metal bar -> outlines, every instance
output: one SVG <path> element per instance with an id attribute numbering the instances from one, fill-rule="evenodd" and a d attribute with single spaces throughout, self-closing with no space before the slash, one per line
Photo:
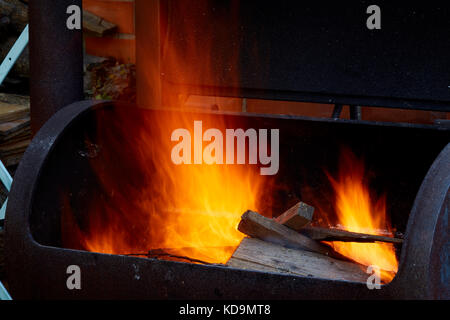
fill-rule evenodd
<path id="1" fill-rule="evenodd" d="M 55 113 L 65 106 L 84 99 L 83 86 L 83 68 L 82 29 L 69 30 L 67 26 L 67 20 L 69 16 L 66 9 L 70 6 L 75 5 L 82 9 L 82 0 L 60 0 L 56 1 L 40 0 L 29 1 L 30 45 L 30 65 L 31 127 L 33 134 Z"/>
<path id="2" fill-rule="evenodd" d="M 0 66 L 0 84 L 2 83 L 17 60 L 20 56 L 26 46 L 27 46 L 29 38 L 28 24 L 24 29 L 19 37 L 15 43 L 12 47 Z"/>
<path id="3" fill-rule="evenodd" d="M 242 112 L 247 112 L 247 98 L 243 98 L 242 101 Z"/>
<path id="4" fill-rule="evenodd" d="M 0 210 L 0 222 L 1 222 L 5 219 L 6 209 L 7 204 L 8 200 L 8 197 L 4 202 Z"/>
<path id="5" fill-rule="evenodd" d="M 4 184 L 5 188 L 9 191 L 11 187 L 13 179 L 6 168 L 0 160 L 0 179 L 3 184 Z"/>
<path id="6" fill-rule="evenodd" d="M 332 119 L 339 119 L 343 108 L 343 105 L 341 104 L 335 104 L 335 106 L 333 110 L 332 117 Z"/>
<path id="7" fill-rule="evenodd" d="M 0 179 L 1 181 L 4 185 L 7 190 L 10 191 L 13 179 L 12 178 L 8 171 L 1 161 L 0 162 Z M 5 215 L 7 202 L 8 199 L 6 199 L 2 206 L 0 210 L 0 221 L 5 219 Z"/>
<path id="8" fill-rule="evenodd" d="M 361 120 L 362 117 L 361 112 L 361 106 L 350 105 L 350 119 L 355 120 Z"/>

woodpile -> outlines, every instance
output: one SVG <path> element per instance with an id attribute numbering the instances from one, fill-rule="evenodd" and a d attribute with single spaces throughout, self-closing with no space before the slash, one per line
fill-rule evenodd
<path id="1" fill-rule="evenodd" d="M 334 251 L 331 247 L 324 245 L 320 241 L 383 242 L 400 244 L 403 240 L 397 238 L 350 232 L 344 230 L 315 227 L 309 226 L 312 219 L 314 208 L 304 203 L 300 202 L 275 219 L 267 218 L 253 211 L 248 211 L 243 214 L 238 229 L 249 237 L 243 239 L 226 265 L 242 269 L 298 275 L 312 277 L 359 282 L 366 282 L 369 276 L 365 271 L 365 267 L 354 262 Z"/>
<path id="2" fill-rule="evenodd" d="M 115 24 L 105 20 L 102 18 L 88 11 L 83 10 L 83 29 L 86 34 L 92 36 L 101 37 L 112 34 L 116 31 L 117 27 Z"/>
<path id="3" fill-rule="evenodd" d="M 4 59 L 25 27 L 28 23 L 28 1 L 20 0 L 0 0 L 0 63 Z M 94 36 L 101 37 L 115 33 L 117 29 L 116 25 L 90 12 L 83 10 L 83 31 L 90 36 Z M 29 51 L 27 46 L 15 64 L 10 73 L 11 76 L 22 78 L 28 78 L 30 73 L 29 60 Z"/>
<path id="4" fill-rule="evenodd" d="M 30 114 L 29 97 L 7 94 L 0 94 L 0 159 L 7 168 L 18 164 L 31 140 L 30 119 Z"/>

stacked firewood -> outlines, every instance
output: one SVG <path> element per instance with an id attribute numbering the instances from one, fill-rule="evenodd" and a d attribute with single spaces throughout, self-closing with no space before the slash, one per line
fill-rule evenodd
<path id="1" fill-rule="evenodd" d="M 238 230 L 250 237 L 244 238 L 227 263 L 230 267 L 268 272 L 284 273 L 312 277 L 359 282 L 366 282 L 368 275 L 363 267 L 336 252 L 332 248 L 321 243 L 322 240 L 331 241 L 372 242 L 376 241 L 394 243 L 401 243 L 403 239 L 351 232 L 343 230 L 314 227 L 310 225 L 313 216 L 314 208 L 304 203 L 300 202 L 275 219 L 267 218 L 253 211 L 248 211 L 243 214 Z"/>
<path id="2" fill-rule="evenodd" d="M 0 94 L 0 159 L 6 167 L 11 167 L 17 165 L 22 157 L 25 150 L 28 146 L 31 140 L 30 119 L 30 110 L 29 97 L 9 94 Z"/>

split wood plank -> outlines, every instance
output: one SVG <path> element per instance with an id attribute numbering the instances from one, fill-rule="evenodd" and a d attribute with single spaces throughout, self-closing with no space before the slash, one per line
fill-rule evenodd
<path id="1" fill-rule="evenodd" d="M 309 224 L 312 220 L 313 215 L 314 211 L 314 207 L 311 206 L 303 202 L 300 202 L 295 205 L 273 220 L 279 223 L 284 225 L 294 230 L 298 230 L 303 227 Z"/>
<path id="2" fill-rule="evenodd" d="M 7 156 L 19 153 L 20 152 L 24 152 L 25 150 L 31 142 L 31 139 L 28 139 L 20 141 L 9 144 L 6 144 L 0 145 L 0 156 Z"/>
<path id="3" fill-rule="evenodd" d="M 19 141 L 30 140 L 32 137 L 31 133 L 29 130 L 26 132 L 24 132 L 18 135 L 14 134 L 14 136 L 12 137 L 8 136 L 7 139 L 3 140 L 0 140 L 1 141 L 0 148 L 0 150 L 2 146 L 6 145 L 21 142 Z"/>
<path id="4" fill-rule="evenodd" d="M 24 118 L 15 120 L 7 122 L 1 123 L 0 124 L 0 136 L 3 137 L 11 137 L 12 134 L 20 131 L 25 128 L 30 126 L 30 117 L 26 117 Z"/>
<path id="5" fill-rule="evenodd" d="M 26 117 L 29 115 L 30 109 L 28 105 L 11 104 L 9 103 L 0 102 L 0 123 L 12 121 L 22 118 Z"/>
<path id="6" fill-rule="evenodd" d="M 22 150 L 16 153 L 12 154 L 10 154 L 5 156 L 1 156 L 1 160 L 6 167 L 12 166 L 18 164 L 21 160 L 24 154 L 25 150 Z"/>
<path id="7" fill-rule="evenodd" d="M 0 102 L 4 102 L 12 104 L 24 105 L 29 107 L 30 105 L 30 98 L 29 96 L 13 94 L 4 93 L 0 93 Z"/>
<path id="8" fill-rule="evenodd" d="M 318 253 L 286 248 L 279 245 L 253 238 L 244 238 L 229 260 L 226 265 L 231 267 L 249 270 L 299 275 L 302 276 L 338 280 L 357 282 L 367 282 L 368 274 L 364 272 L 364 267 L 355 263 L 337 260 Z"/>
<path id="9" fill-rule="evenodd" d="M 100 17 L 88 11 L 83 10 L 83 29 L 95 36 L 100 37 L 113 33 L 117 28 L 115 24 L 107 21 Z"/>
<path id="10" fill-rule="evenodd" d="M 332 241 L 355 242 L 379 242 L 394 243 L 398 244 L 403 242 L 403 239 L 392 237 L 383 236 L 360 233 L 352 232 L 344 230 L 332 228 L 328 228 L 308 226 L 297 230 L 302 234 L 312 239 L 320 241 Z"/>
<path id="11" fill-rule="evenodd" d="M 261 239 L 262 240 L 278 244 L 286 247 L 311 251 L 327 255 L 335 253 L 332 249 L 313 240 L 285 226 L 280 224 L 273 220 L 265 217 L 256 212 L 248 210 L 242 215 L 241 220 L 238 226 L 239 231 L 249 236 Z"/>

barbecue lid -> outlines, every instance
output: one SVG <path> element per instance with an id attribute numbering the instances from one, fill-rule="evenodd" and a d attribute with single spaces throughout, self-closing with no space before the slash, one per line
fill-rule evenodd
<path id="1" fill-rule="evenodd" d="M 377 1 L 381 15 L 381 29 L 370 30 L 367 26 L 367 19 L 372 15 L 366 11 L 373 3 L 366 1 L 351 3 L 315 1 L 313 5 L 307 2 L 266 2 L 240 1 L 236 10 L 234 1 L 212 1 L 206 6 L 199 1 L 189 2 L 190 10 L 182 10 L 182 1 L 167 0 L 163 6 L 168 22 L 164 37 L 161 64 L 163 85 L 176 90 L 178 86 L 189 86 L 192 93 L 219 92 L 223 95 L 287 100 L 432 110 L 450 111 L 450 27 L 450 9 L 427 2 L 415 3 L 409 2 Z M 212 40 L 213 45 L 210 55 L 213 60 L 212 65 L 217 78 L 213 80 L 196 76 L 205 63 L 205 58 L 186 49 L 187 45 L 202 48 Z M 174 70 L 170 68 L 164 49 L 168 44 L 182 50 L 185 68 Z M 236 62 L 224 63 L 232 53 L 239 53 Z M 239 80 L 231 74 L 237 67 L 240 71 Z"/>

